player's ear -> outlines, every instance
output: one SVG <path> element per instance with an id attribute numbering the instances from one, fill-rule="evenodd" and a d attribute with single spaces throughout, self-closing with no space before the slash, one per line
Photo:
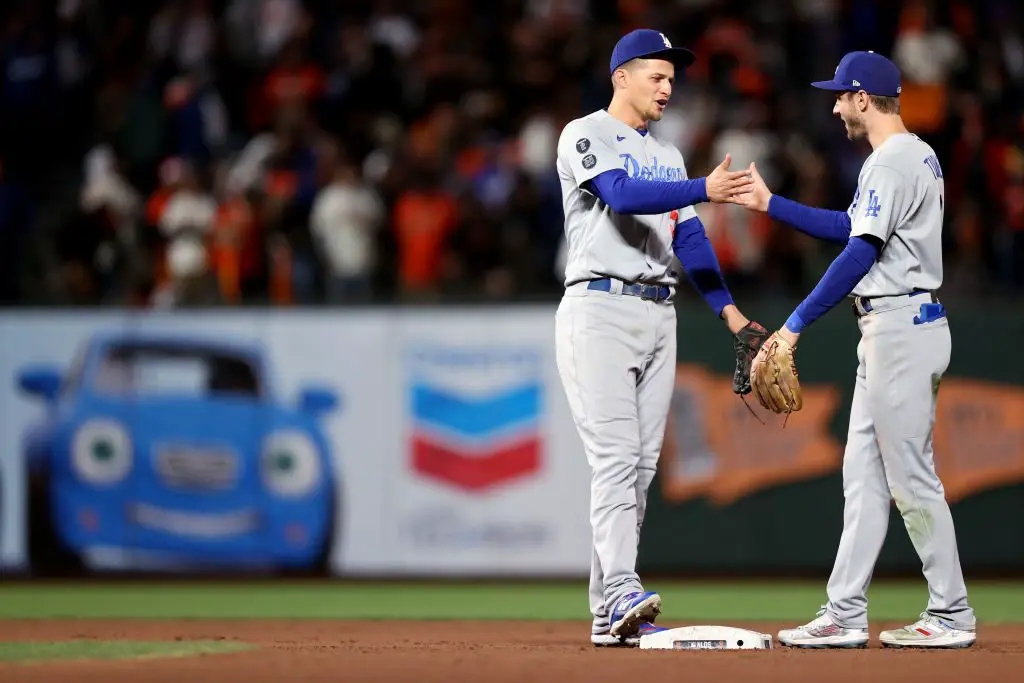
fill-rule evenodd
<path id="1" fill-rule="evenodd" d="M 612 75 L 612 79 L 613 89 L 620 89 L 625 87 L 627 75 L 625 69 L 621 68 L 617 68 Z"/>

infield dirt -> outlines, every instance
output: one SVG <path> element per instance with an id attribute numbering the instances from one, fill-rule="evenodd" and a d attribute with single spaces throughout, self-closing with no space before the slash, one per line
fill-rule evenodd
<path id="1" fill-rule="evenodd" d="M 0 681 L 15 683 L 74 681 L 111 683 L 182 682 L 250 683 L 300 681 L 403 681 L 416 682 L 531 683 L 612 681 L 618 683 L 776 681 L 780 683 L 858 681 L 1003 682 L 1017 679 L 1024 671 L 1024 625 L 989 626 L 980 629 L 977 645 L 962 651 L 900 651 L 884 649 L 877 644 L 877 631 L 900 624 L 875 624 L 871 631 L 875 639 L 867 650 L 837 651 L 786 650 L 777 645 L 773 651 L 681 652 L 598 649 L 589 645 L 587 622 L 314 621 L 102 620 L 0 620 L 0 641 L 122 640 L 238 640 L 258 645 L 257 651 L 152 660 L 0 664 Z M 773 634 L 793 624 L 734 624 Z"/>

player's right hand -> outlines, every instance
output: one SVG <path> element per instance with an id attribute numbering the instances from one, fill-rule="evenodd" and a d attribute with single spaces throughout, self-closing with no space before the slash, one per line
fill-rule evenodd
<path id="1" fill-rule="evenodd" d="M 745 169 L 741 171 L 730 171 L 731 155 L 727 153 L 722 163 L 713 170 L 706 178 L 706 191 L 710 201 L 719 203 L 728 202 L 731 198 L 745 193 L 749 193 L 753 182 L 750 169 Z"/>
<path id="2" fill-rule="evenodd" d="M 772 193 L 766 184 L 763 178 L 757 170 L 754 162 L 751 162 L 749 169 L 752 181 L 748 191 L 744 193 L 733 195 L 726 201 L 737 204 L 754 211 L 767 212 Z"/>

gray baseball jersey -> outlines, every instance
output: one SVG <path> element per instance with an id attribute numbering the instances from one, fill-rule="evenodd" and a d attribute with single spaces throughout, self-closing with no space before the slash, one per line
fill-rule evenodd
<path id="1" fill-rule="evenodd" d="M 920 558 L 929 593 L 927 611 L 966 631 L 975 628 L 975 615 L 968 602 L 952 518 L 934 463 L 932 440 L 938 387 L 950 361 L 951 341 L 946 314 L 925 295 L 910 295 L 915 288 L 937 290 L 942 281 L 941 239 L 944 205 L 942 169 L 931 147 L 910 133 L 891 136 L 865 161 L 850 212 L 853 236 L 873 234 L 885 243 L 879 259 L 854 290 L 854 295 L 872 297 L 869 312 L 858 319 L 862 337 L 843 466 L 845 502 L 844 527 L 828 587 L 828 612 L 833 621 L 848 628 L 867 628 L 867 589 L 888 529 L 891 498 L 899 509 L 912 542 Z"/>
<path id="2" fill-rule="evenodd" d="M 653 180 L 685 180 L 687 176 L 681 152 L 649 132 L 644 136 L 603 109 L 589 115 L 571 122 L 563 129 L 558 143 L 556 165 L 561 183 L 567 245 L 566 285 L 597 278 L 612 277 L 625 281 L 675 285 L 679 274 L 673 271 L 674 257 L 671 245 L 675 224 L 697 216 L 692 206 L 675 212 L 653 215 L 619 215 L 587 189 L 587 182 L 603 172 L 622 168 L 629 176 Z"/>
<path id="3" fill-rule="evenodd" d="M 852 224 L 851 236 L 872 235 L 880 239 L 885 245 L 878 260 L 853 291 L 853 295 L 871 297 L 905 294 L 916 289 L 937 290 L 942 282 L 942 230 L 944 207 L 944 183 L 941 167 L 932 148 L 914 134 L 894 134 L 867 158 L 860 172 L 856 194 L 848 211 Z"/>

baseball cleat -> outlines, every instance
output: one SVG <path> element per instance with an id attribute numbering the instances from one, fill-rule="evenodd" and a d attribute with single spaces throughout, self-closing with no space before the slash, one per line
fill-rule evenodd
<path id="1" fill-rule="evenodd" d="M 973 630 L 963 630 L 955 628 L 952 624 L 934 615 L 924 612 L 916 623 L 897 629 L 884 631 L 880 635 L 880 640 L 884 647 L 907 648 L 967 648 L 974 644 L 977 633 Z"/>
<path id="2" fill-rule="evenodd" d="M 596 647 L 638 647 L 639 643 L 639 636 L 634 636 L 627 638 L 621 638 L 606 632 L 604 633 L 591 635 L 591 643 Z"/>
<path id="3" fill-rule="evenodd" d="M 653 624 L 660 612 L 661 598 L 656 592 L 635 592 L 624 595 L 616 604 L 611 615 L 611 624 L 609 633 L 614 636 L 627 638 L 636 635 L 644 622 Z"/>
<path id="4" fill-rule="evenodd" d="M 865 648 L 870 637 L 866 629 L 848 629 L 834 623 L 823 607 L 815 619 L 808 623 L 793 629 L 785 629 L 778 632 L 778 640 L 783 646 L 806 648 Z"/>
<path id="5" fill-rule="evenodd" d="M 643 622 L 640 625 L 636 634 L 625 638 L 614 636 L 609 633 L 592 634 L 591 639 L 591 643 L 596 647 L 638 647 L 641 636 L 661 632 L 669 629 L 660 627 L 648 622 Z"/>

